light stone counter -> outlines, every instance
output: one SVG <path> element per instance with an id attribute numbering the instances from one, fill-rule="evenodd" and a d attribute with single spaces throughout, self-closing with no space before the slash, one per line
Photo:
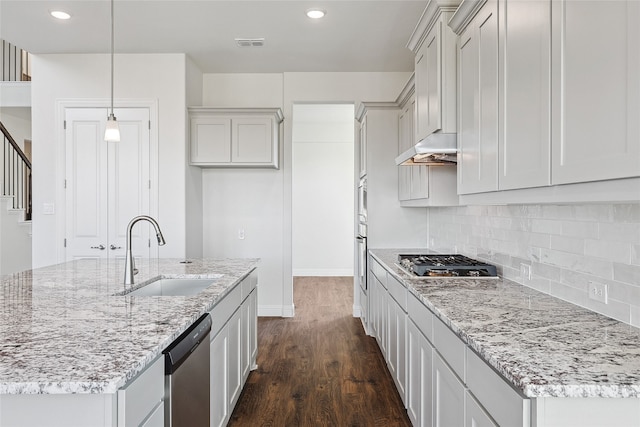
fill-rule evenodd
<path id="1" fill-rule="evenodd" d="M 147 297 L 115 296 L 127 289 L 123 284 L 123 261 L 80 260 L 0 277 L 0 394 L 114 393 L 161 354 L 168 345 L 202 315 L 206 313 L 237 283 L 255 269 L 258 263 L 257 259 L 192 260 L 189 264 L 181 263 L 179 259 L 140 260 L 136 264 L 140 271 L 135 277 L 136 287 L 160 277 L 173 278 L 206 278 L 216 274 L 224 274 L 214 283 L 196 296 Z"/>
<path id="2" fill-rule="evenodd" d="M 620 322 L 505 279 L 428 279 L 411 276 L 395 265 L 398 253 L 422 253 L 410 250 L 384 249 L 370 251 L 371 255 L 380 262 L 398 279 L 408 285 L 409 292 L 415 295 L 485 361 L 528 397 L 640 397 L 640 329 Z"/>

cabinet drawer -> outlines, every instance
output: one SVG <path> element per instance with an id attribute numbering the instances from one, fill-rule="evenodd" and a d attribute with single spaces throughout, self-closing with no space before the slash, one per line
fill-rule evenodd
<path id="1" fill-rule="evenodd" d="M 414 294 L 409 294 L 408 299 L 407 310 L 409 318 L 413 321 L 425 337 L 432 343 L 434 342 L 433 333 L 433 325 L 434 319 L 433 314 Z"/>
<path id="2" fill-rule="evenodd" d="M 530 400 L 523 397 L 515 390 L 497 373 L 469 348 L 467 348 L 467 385 L 470 391 L 498 424 L 504 426 L 530 426 Z"/>
<path id="3" fill-rule="evenodd" d="M 373 273 L 378 279 L 381 284 L 386 288 L 387 288 L 387 275 L 386 270 L 382 267 L 380 263 L 372 257 L 369 258 L 370 262 L 370 269 Z"/>
<path id="4" fill-rule="evenodd" d="M 407 312 L 407 290 L 405 286 L 398 280 L 389 274 L 387 277 L 387 287 L 390 294 L 404 312 Z"/>
<path id="5" fill-rule="evenodd" d="M 253 270 L 248 276 L 243 279 L 241 283 L 242 293 L 241 299 L 244 301 L 256 287 L 258 282 L 258 278 L 257 271 Z"/>
<path id="6" fill-rule="evenodd" d="M 436 349 L 443 357 L 462 381 L 466 383 L 465 370 L 466 346 L 443 322 L 436 318 L 433 325 L 434 335 L 434 340 L 433 342 Z"/>
<path id="7" fill-rule="evenodd" d="M 150 414 L 163 399 L 164 391 L 164 357 L 161 356 L 150 366 L 126 386 L 117 392 L 118 408 L 118 425 L 140 425 L 145 418 Z"/>
<path id="8" fill-rule="evenodd" d="M 212 341 L 214 338 L 241 304 L 242 300 L 242 286 L 238 284 L 214 306 L 210 313 L 212 320 L 212 329 L 210 335 Z"/>

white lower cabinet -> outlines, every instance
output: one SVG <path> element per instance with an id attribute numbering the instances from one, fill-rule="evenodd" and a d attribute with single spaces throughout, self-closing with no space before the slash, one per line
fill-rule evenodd
<path id="1" fill-rule="evenodd" d="M 369 256 L 369 316 L 372 333 L 376 339 L 413 425 L 419 427 L 495 426 L 530 427 L 531 401 L 521 395 L 481 359 L 411 291 L 407 290 L 406 285 L 374 258 Z"/>
<path id="2" fill-rule="evenodd" d="M 498 427 L 498 426 L 485 411 L 479 403 L 475 399 L 471 393 L 467 390 L 465 393 L 465 427 Z"/>
<path id="3" fill-rule="evenodd" d="M 387 362 L 398 391 L 402 400 L 406 404 L 406 348 L 405 344 L 406 324 L 406 314 L 398 303 L 390 296 L 388 297 L 389 305 L 389 341 Z"/>
<path id="4" fill-rule="evenodd" d="M 407 348 L 407 396 L 406 405 L 408 414 L 411 421 L 414 426 L 423 427 L 430 427 L 433 425 L 432 396 L 433 375 L 432 371 L 433 367 L 433 347 L 412 320 L 408 319 L 407 324 L 406 344 Z"/>
<path id="5" fill-rule="evenodd" d="M 210 377 L 211 381 L 210 388 L 210 426 L 225 426 L 229 416 L 228 393 L 228 381 L 226 373 L 228 369 L 228 335 L 223 331 L 213 338 L 210 344 Z"/>
<path id="6" fill-rule="evenodd" d="M 464 425 L 464 404 L 465 386 L 461 381 L 443 360 L 437 352 L 434 352 L 433 363 L 433 405 L 434 427 L 445 427 L 460 426 Z"/>
<path id="7" fill-rule="evenodd" d="M 210 426 L 215 427 L 226 425 L 238 400 L 250 370 L 256 369 L 257 341 L 257 275 L 254 271 L 225 296 L 214 308 L 211 313 L 213 323 L 211 335 L 210 350 Z"/>

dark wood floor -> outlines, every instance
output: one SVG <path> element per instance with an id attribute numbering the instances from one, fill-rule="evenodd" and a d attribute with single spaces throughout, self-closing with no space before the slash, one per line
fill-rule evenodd
<path id="1" fill-rule="evenodd" d="M 410 422 L 374 339 L 365 335 L 359 319 L 352 317 L 353 291 L 353 277 L 333 278 L 302 277 L 294 279 L 294 299 L 296 314 L 295 318 L 258 318 L 258 369 L 251 373 L 230 420 L 229 426 L 411 426 Z"/>

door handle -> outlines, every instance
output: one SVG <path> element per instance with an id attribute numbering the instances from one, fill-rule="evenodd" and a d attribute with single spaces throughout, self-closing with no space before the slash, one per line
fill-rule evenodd
<path id="1" fill-rule="evenodd" d="M 117 248 L 115 245 L 111 244 L 110 247 L 111 250 L 123 249 L 122 248 L 121 246 L 117 246 Z"/>
<path id="2" fill-rule="evenodd" d="M 103 245 L 101 244 L 98 246 L 91 246 L 92 249 L 96 249 L 103 250 L 107 248 Z"/>

